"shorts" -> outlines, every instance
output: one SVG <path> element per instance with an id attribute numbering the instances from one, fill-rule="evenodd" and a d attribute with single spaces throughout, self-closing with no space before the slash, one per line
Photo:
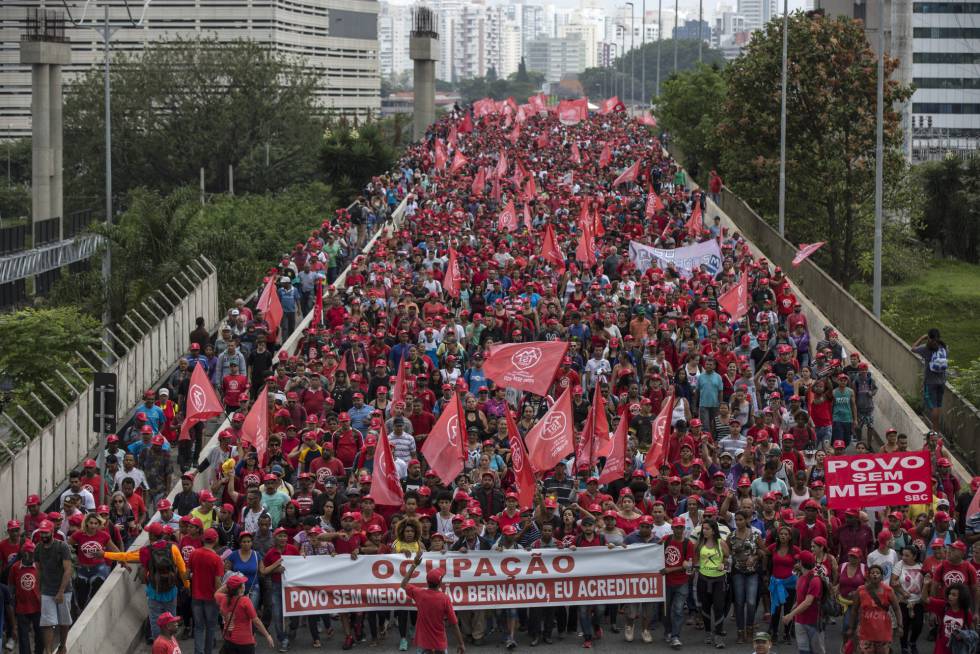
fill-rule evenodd
<path id="1" fill-rule="evenodd" d="M 873 412 L 867 413 L 862 413 L 860 410 L 858 413 L 858 426 L 861 427 L 867 426 L 871 427 L 874 423 L 874 417 Z"/>
<path id="2" fill-rule="evenodd" d="M 863 654 L 886 654 L 889 652 L 891 645 L 891 641 L 875 641 L 861 640 L 859 643 L 859 651 Z"/>
<path id="3" fill-rule="evenodd" d="M 44 595 L 41 596 L 41 604 L 40 627 L 65 626 L 70 626 L 72 623 L 70 609 L 72 601 L 72 595 L 69 591 L 64 594 L 64 600 L 60 605 L 55 602 L 54 596 Z"/>
<path id="4" fill-rule="evenodd" d="M 935 384 L 924 385 L 924 394 L 923 392 L 924 405 L 927 410 L 942 408 L 945 388 L 945 385 Z"/>

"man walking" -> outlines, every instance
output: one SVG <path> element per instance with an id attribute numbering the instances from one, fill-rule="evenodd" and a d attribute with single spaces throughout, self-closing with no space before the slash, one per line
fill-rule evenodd
<path id="1" fill-rule="evenodd" d="M 43 631 L 45 654 L 53 654 L 55 631 L 59 632 L 60 641 L 57 649 L 63 652 L 67 650 L 67 635 L 72 623 L 71 612 L 72 589 L 71 584 L 73 573 L 70 548 L 64 541 L 53 539 L 54 524 L 45 519 L 38 528 L 40 543 L 36 548 L 36 558 L 40 574 L 41 592 L 41 610 L 40 625 Z"/>
<path id="2" fill-rule="evenodd" d="M 464 640 L 450 598 L 441 588 L 444 572 L 443 568 L 434 568 L 427 573 L 426 578 L 427 588 L 420 588 L 408 584 L 422 561 L 422 552 L 419 552 L 401 582 L 401 587 L 416 606 L 417 614 L 415 644 L 418 651 L 448 652 L 448 641 L 444 622 L 448 621 L 453 627 L 457 643 L 457 654 L 465 654 Z"/>

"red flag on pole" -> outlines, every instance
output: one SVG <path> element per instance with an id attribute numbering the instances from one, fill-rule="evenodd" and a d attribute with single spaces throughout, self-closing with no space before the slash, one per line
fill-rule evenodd
<path id="1" fill-rule="evenodd" d="M 801 243 L 797 252 L 792 261 L 792 266 L 797 267 L 806 259 L 826 243 L 824 242 L 818 242 L 811 244 L 807 244 Z"/>
<path id="2" fill-rule="evenodd" d="M 445 168 L 447 161 L 447 155 L 445 146 L 441 139 L 437 139 L 435 143 L 434 154 L 435 167 L 437 170 L 441 170 Z"/>
<path id="3" fill-rule="evenodd" d="M 261 390 L 241 427 L 241 442 L 250 444 L 257 451 L 259 463 L 263 461 L 268 442 L 269 429 L 268 422 L 269 417 L 268 404 L 268 389 L 265 385 Z"/>
<path id="4" fill-rule="evenodd" d="M 651 475 L 659 475 L 660 468 L 666 459 L 668 436 L 671 430 L 671 416 L 673 411 L 675 399 L 672 392 L 664 401 L 660 411 L 654 421 L 652 427 L 652 443 L 644 459 L 644 469 Z"/>
<path id="5" fill-rule="evenodd" d="M 464 413 L 461 406 L 458 394 L 454 394 L 454 399 L 441 414 L 422 444 L 420 449 L 430 467 L 438 476 L 442 482 L 448 485 L 453 483 L 459 473 L 463 470 L 467 454 L 467 437 Z"/>
<path id="6" fill-rule="evenodd" d="M 450 169 L 450 173 L 456 174 L 460 169 L 468 163 L 467 159 L 458 149 L 454 155 L 452 163 Z"/>
<path id="7" fill-rule="evenodd" d="M 533 176 L 530 176 L 525 186 L 524 191 L 524 199 L 528 201 L 533 200 L 537 196 L 537 192 L 535 180 Z"/>
<path id="8" fill-rule="evenodd" d="M 600 154 L 599 161 L 599 167 L 602 168 L 608 166 L 611 161 L 612 157 L 611 149 L 608 143 L 604 145 L 604 146 Z"/>
<path id="9" fill-rule="evenodd" d="M 685 230 L 689 235 L 694 236 L 700 234 L 703 228 L 702 213 L 699 199 L 695 198 L 694 205 L 691 215 L 685 226 Z"/>
<path id="10" fill-rule="evenodd" d="M 505 344 L 493 346 L 489 349 L 482 369 L 486 377 L 495 381 L 497 385 L 531 392 L 542 396 L 546 394 L 565 355 L 569 345 L 568 341 L 533 341 L 535 342 Z"/>
<path id="11" fill-rule="evenodd" d="M 581 154 L 577 143 L 572 143 L 571 148 L 571 161 L 576 164 L 582 164 Z"/>
<path id="12" fill-rule="evenodd" d="M 516 145 L 521 133 L 521 122 L 516 122 L 512 131 L 508 134 L 507 139 L 512 145 L 516 146 Z"/>
<path id="13" fill-rule="evenodd" d="M 626 182 L 634 182 L 638 179 L 640 162 L 636 161 L 626 169 L 614 180 L 613 185 L 614 187 Z"/>
<path id="14" fill-rule="evenodd" d="M 528 433 L 525 439 L 528 447 L 530 464 L 535 470 L 541 472 L 550 470 L 565 457 L 574 452 L 574 422 L 570 388 L 566 388 L 560 398 Z"/>
<path id="15" fill-rule="evenodd" d="M 528 462 L 528 455 L 510 409 L 505 408 L 508 434 L 511 453 L 511 465 L 515 476 L 514 485 L 518 494 L 519 509 L 524 510 L 532 508 L 536 488 L 534 474 Z"/>
<path id="16" fill-rule="evenodd" d="M 457 146 L 458 138 L 457 128 L 455 125 L 451 125 L 447 140 L 448 144 L 454 148 Z"/>
<path id="17" fill-rule="evenodd" d="M 370 496 L 378 506 L 395 507 L 401 507 L 404 500 L 403 490 L 395 467 L 394 460 L 384 425 L 382 421 L 380 437 L 375 448 Z"/>
<path id="18" fill-rule="evenodd" d="M 498 179 L 502 179 L 506 174 L 508 166 L 507 158 L 505 152 L 501 149 L 499 156 L 494 173 L 494 174 Z"/>
<path id="19" fill-rule="evenodd" d="M 467 110 L 459 126 L 459 131 L 463 133 L 471 133 L 473 130 L 473 125 L 471 115 Z"/>
<path id="20" fill-rule="evenodd" d="M 524 225 L 529 232 L 532 228 L 532 218 L 529 206 L 529 203 L 525 203 L 523 207 L 523 211 Z"/>
<path id="21" fill-rule="evenodd" d="M 545 231 L 542 243 L 542 248 L 539 256 L 553 265 L 562 273 L 565 269 L 565 258 L 557 244 L 555 233 L 552 225 L 548 223 L 545 228 Z"/>
<path id="22" fill-rule="evenodd" d="M 510 199 L 504 209 L 499 215 L 497 225 L 499 231 L 516 231 L 518 227 L 518 220 L 513 200 Z"/>
<path id="23" fill-rule="evenodd" d="M 314 291 L 315 295 L 315 305 L 311 324 L 321 328 L 323 324 L 323 279 L 318 278 L 315 283 L 315 287 Z"/>
<path id="24" fill-rule="evenodd" d="M 599 214 L 599 212 L 597 209 L 593 211 L 592 232 L 594 236 L 598 238 L 604 236 L 606 232 L 605 228 Z"/>
<path id="25" fill-rule="evenodd" d="M 749 308 L 749 299 L 748 276 L 743 274 L 739 283 L 718 298 L 718 304 L 721 309 L 730 315 L 733 319 L 738 320 L 748 312 Z"/>
<path id="26" fill-rule="evenodd" d="M 609 483 L 617 479 L 622 479 L 625 471 L 626 448 L 629 424 L 628 413 L 622 416 L 610 443 L 610 450 L 599 478 L 599 484 Z"/>
<path id="27" fill-rule="evenodd" d="M 549 137 L 547 132 L 543 132 L 537 137 L 536 141 L 536 145 L 541 149 L 547 148 L 550 142 Z"/>
<path id="28" fill-rule="evenodd" d="M 392 392 L 392 401 L 395 402 L 403 401 L 406 393 L 406 386 L 407 384 L 405 371 L 409 363 L 403 358 L 399 364 L 396 374 L 396 380 Z"/>
<path id="29" fill-rule="evenodd" d="M 599 457 L 608 456 L 612 449 L 611 435 L 606 410 L 606 402 L 604 397 L 600 391 L 600 385 L 597 383 L 594 393 L 593 403 L 590 409 L 595 408 L 595 415 L 593 423 L 593 451 L 592 456 L 594 461 Z"/>
<path id="30" fill-rule="evenodd" d="M 445 274 L 442 283 L 443 288 L 451 297 L 458 298 L 460 294 L 460 284 L 462 277 L 460 272 L 457 258 L 457 254 L 454 248 L 450 247 L 448 259 Z"/>
<path id="31" fill-rule="evenodd" d="M 197 424 L 224 413 L 222 404 L 210 382 L 202 364 L 198 363 L 194 366 L 187 394 L 184 419 L 180 431 L 179 440 L 189 440 L 189 429 Z"/>
<path id="32" fill-rule="evenodd" d="M 269 278 L 257 303 L 256 308 L 262 311 L 264 319 L 268 323 L 270 333 L 275 334 L 283 316 L 283 311 L 276 287 L 276 277 L 274 275 Z"/>
<path id="33" fill-rule="evenodd" d="M 499 204 L 502 199 L 502 190 L 499 178 L 494 178 L 491 188 L 491 198 L 495 202 Z"/>
<path id="34" fill-rule="evenodd" d="M 648 191 L 645 209 L 645 216 L 648 218 L 653 217 L 655 214 L 664 210 L 664 205 L 656 192 L 651 188 Z"/>
<path id="35" fill-rule="evenodd" d="M 597 262 L 595 251 L 595 244 L 591 226 L 586 224 L 580 233 L 576 250 L 576 260 L 583 263 L 584 266 L 589 267 L 595 266 Z"/>
<path id="36" fill-rule="evenodd" d="M 474 177 L 471 187 L 472 194 L 477 197 L 481 197 L 485 194 L 486 176 L 486 168 L 480 167 Z"/>

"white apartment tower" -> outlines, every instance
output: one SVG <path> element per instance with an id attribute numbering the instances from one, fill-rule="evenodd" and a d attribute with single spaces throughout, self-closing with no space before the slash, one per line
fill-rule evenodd
<path id="1" fill-rule="evenodd" d="M 773 18 L 780 15 L 779 10 L 778 0 L 738 0 L 737 7 L 737 13 L 744 17 L 746 30 L 753 31 L 760 29 Z"/>

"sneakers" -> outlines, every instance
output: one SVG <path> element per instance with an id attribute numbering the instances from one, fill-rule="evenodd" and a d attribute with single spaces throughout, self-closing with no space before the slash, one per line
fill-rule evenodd
<path id="1" fill-rule="evenodd" d="M 406 638 L 401 638 L 399 643 L 398 650 L 401 651 L 407 651 L 408 649 L 408 639 Z"/>
<path id="2" fill-rule="evenodd" d="M 289 643 L 288 639 L 286 639 L 282 641 L 281 642 L 278 649 L 279 652 L 284 653 L 289 651 Z"/>
<path id="3" fill-rule="evenodd" d="M 681 640 L 677 637 L 673 637 L 671 640 L 670 645 L 672 649 L 677 650 L 681 649 L 682 645 Z"/>
<path id="4" fill-rule="evenodd" d="M 516 648 L 517 644 L 515 640 L 509 638 L 506 642 L 504 647 L 508 650 L 512 651 Z"/>
<path id="5" fill-rule="evenodd" d="M 718 649 L 723 649 L 726 647 L 724 639 L 724 637 L 720 636 L 716 636 L 715 641 L 715 648 Z"/>
<path id="6" fill-rule="evenodd" d="M 634 626 L 631 624 L 626 624 L 624 630 L 624 637 L 627 642 L 633 642 L 634 638 Z"/>
<path id="7" fill-rule="evenodd" d="M 343 650 L 348 650 L 352 649 L 354 641 L 353 636 L 347 636 L 344 640 L 342 647 Z"/>
<path id="8" fill-rule="evenodd" d="M 644 628 L 641 632 L 641 638 L 644 643 L 653 643 L 653 635 L 649 630 Z"/>
<path id="9" fill-rule="evenodd" d="M 582 647 L 586 649 L 591 649 L 593 644 L 591 639 L 585 639 L 583 643 Z"/>

